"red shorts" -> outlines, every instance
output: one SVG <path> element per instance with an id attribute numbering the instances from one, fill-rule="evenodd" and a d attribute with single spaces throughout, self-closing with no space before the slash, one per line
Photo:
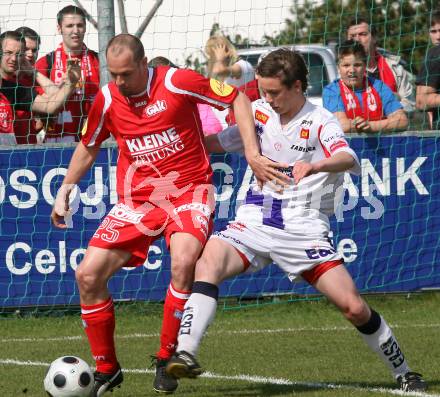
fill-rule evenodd
<path id="1" fill-rule="evenodd" d="M 213 216 L 215 208 L 215 203 L 212 186 L 207 184 L 201 189 L 194 188 L 177 197 L 161 201 L 159 207 L 149 202 L 134 201 L 129 205 L 121 199 L 109 212 L 91 239 L 88 245 L 108 249 L 120 249 L 131 253 L 132 257 L 126 266 L 138 266 L 143 264 L 147 258 L 149 246 L 157 239 L 164 235 L 169 249 L 171 235 L 176 232 L 189 233 L 198 239 L 204 247 L 213 227 Z M 211 186 L 210 190 L 205 186 Z"/>

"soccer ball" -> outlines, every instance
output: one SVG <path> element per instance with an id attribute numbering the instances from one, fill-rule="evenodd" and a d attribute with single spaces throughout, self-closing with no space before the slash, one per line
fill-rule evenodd
<path id="1" fill-rule="evenodd" d="M 52 397 L 87 397 L 91 395 L 94 383 L 94 376 L 91 369 L 87 363 L 80 358 L 73 356 L 63 356 L 53 361 L 49 367 L 44 382 L 44 388 L 48 395 Z"/>

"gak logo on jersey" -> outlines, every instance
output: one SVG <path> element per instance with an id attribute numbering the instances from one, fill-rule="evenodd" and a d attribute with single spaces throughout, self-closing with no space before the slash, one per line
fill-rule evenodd
<path id="1" fill-rule="evenodd" d="M 264 124 L 266 124 L 269 118 L 269 116 L 262 112 L 258 110 L 256 110 L 255 113 L 255 119 L 259 121 Z"/>
<path id="2" fill-rule="evenodd" d="M 304 139 L 309 139 L 309 135 L 310 133 L 309 129 L 303 128 L 302 128 L 300 132 L 300 137 Z"/>
<path id="3" fill-rule="evenodd" d="M 145 108 L 145 114 L 148 116 L 146 117 L 151 117 L 157 114 L 166 110 L 167 109 L 167 105 L 165 100 L 157 100 L 156 103 L 155 103 Z"/>

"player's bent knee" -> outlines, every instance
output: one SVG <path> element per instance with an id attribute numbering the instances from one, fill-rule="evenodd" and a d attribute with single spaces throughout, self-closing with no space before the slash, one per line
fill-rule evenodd
<path id="1" fill-rule="evenodd" d="M 83 266 L 79 266 L 75 272 L 75 276 L 78 286 L 80 293 L 84 293 L 88 294 L 96 292 L 101 286 L 106 284 L 106 280 L 103 280 L 98 273 L 93 271 L 90 267 Z"/>
<path id="2" fill-rule="evenodd" d="M 365 301 L 359 296 L 348 300 L 346 307 L 342 310 L 344 315 L 346 319 L 355 325 L 360 325 L 366 323 L 369 319 L 370 315 L 370 311 L 367 304 L 366 305 Z"/>

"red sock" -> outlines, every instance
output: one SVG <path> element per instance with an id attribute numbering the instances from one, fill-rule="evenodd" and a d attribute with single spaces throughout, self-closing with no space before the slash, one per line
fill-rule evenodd
<path id="1" fill-rule="evenodd" d="M 175 352 L 177 344 L 177 339 L 184 307 L 190 295 L 191 291 L 180 291 L 175 289 L 170 282 L 164 305 L 164 310 L 163 321 L 160 340 L 160 349 L 157 355 L 158 358 L 163 359 L 169 359 Z"/>
<path id="2" fill-rule="evenodd" d="M 93 305 L 81 305 L 81 315 L 86 334 L 88 338 L 91 351 L 96 363 L 96 370 L 103 373 L 114 373 L 118 367 L 113 336 L 115 328 L 115 319 L 113 302 L 111 296 L 107 301 Z"/>

